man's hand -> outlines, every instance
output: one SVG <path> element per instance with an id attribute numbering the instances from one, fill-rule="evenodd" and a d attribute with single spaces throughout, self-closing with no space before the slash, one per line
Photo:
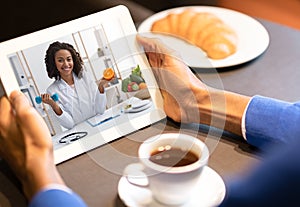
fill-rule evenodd
<path id="1" fill-rule="evenodd" d="M 138 35 L 137 38 L 138 43 L 142 45 L 145 51 L 153 72 L 162 94 L 164 101 L 164 109 L 167 115 L 175 121 L 188 122 L 199 122 L 199 112 L 197 106 L 197 95 L 201 95 L 195 93 L 194 89 L 201 87 L 206 92 L 206 86 L 194 75 L 186 64 L 181 61 L 176 53 L 172 50 L 168 48 L 156 39 L 146 38 Z M 203 92 L 203 98 L 205 95 Z"/>
<path id="2" fill-rule="evenodd" d="M 25 95 L 17 91 L 13 91 L 8 100 L 6 97 L 2 97 L 0 101 L 0 156 L 4 158 L 16 175 L 19 178 L 23 185 L 24 192 L 29 199 L 38 191 L 47 185 L 52 183 L 63 184 L 63 182 L 56 169 L 53 158 L 53 150 L 51 136 L 47 126 L 42 118 L 35 109 L 31 107 Z"/>

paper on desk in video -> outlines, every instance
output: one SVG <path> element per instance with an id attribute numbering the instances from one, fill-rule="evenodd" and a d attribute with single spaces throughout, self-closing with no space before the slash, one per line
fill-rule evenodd
<path id="1" fill-rule="evenodd" d="M 103 114 L 98 114 L 95 116 L 88 119 L 87 121 L 90 125 L 94 127 L 95 126 L 99 125 L 116 117 L 120 115 L 118 114 L 114 114 L 110 111 L 107 111 Z"/>

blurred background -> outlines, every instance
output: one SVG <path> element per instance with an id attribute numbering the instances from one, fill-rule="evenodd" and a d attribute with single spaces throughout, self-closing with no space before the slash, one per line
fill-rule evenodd
<path id="1" fill-rule="evenodd" d="M 163 0 L 165 1 L 157 0 L 146 1 L 138 0 L 47 0 L 43 1 L 39 0 L 28 0 L 24 1 L 19 0 L 15 1 L 2 1 L 0 8 L 0 24 L 1 28 L 0 38 L 0 42 L 22 35 L 58 24 L 108 8 L 119 4 L 123 4 L 129 7 L 134 20 L 137 24 L 144 19 L 156 12 L 170 8 L 189 5 L 202 5 L 219 6 L 232 9 L 243 12 L 252 16 L 262 18 L 297 29 L 300 29 L 300 0 L 213 0 Z"/>

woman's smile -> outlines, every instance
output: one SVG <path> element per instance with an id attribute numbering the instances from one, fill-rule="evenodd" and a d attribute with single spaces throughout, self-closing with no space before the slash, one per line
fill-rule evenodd
<path id="1" fill-rule="evenodd" d="M 72 70 L 72 67 L 63 67 L 62 70 L 67 71 Z"/>

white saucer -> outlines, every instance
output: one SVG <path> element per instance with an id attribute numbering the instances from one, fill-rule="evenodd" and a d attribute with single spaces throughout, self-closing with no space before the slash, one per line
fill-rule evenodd
<path id="1" fill-rule="evenodd" d="M 195 190 L 194 194 L 189 202 L 182 205 L 179 207 L 205 207 L 216 206 L 220 204 L 224 198 L 225 194 L 225 185 L 221 177 L 211 168 L 206 166 L 203 170 L 202 174 L 198 182 L 198 185 Z M 161 207 L 166 206 L 153 199 L 151 191 L 147 188 L 139 187 L 128 182 L 124 175 L 120 180 L 118 186 L 118 192 L 121 199 L 126 206 L 133 207 Z"/>

